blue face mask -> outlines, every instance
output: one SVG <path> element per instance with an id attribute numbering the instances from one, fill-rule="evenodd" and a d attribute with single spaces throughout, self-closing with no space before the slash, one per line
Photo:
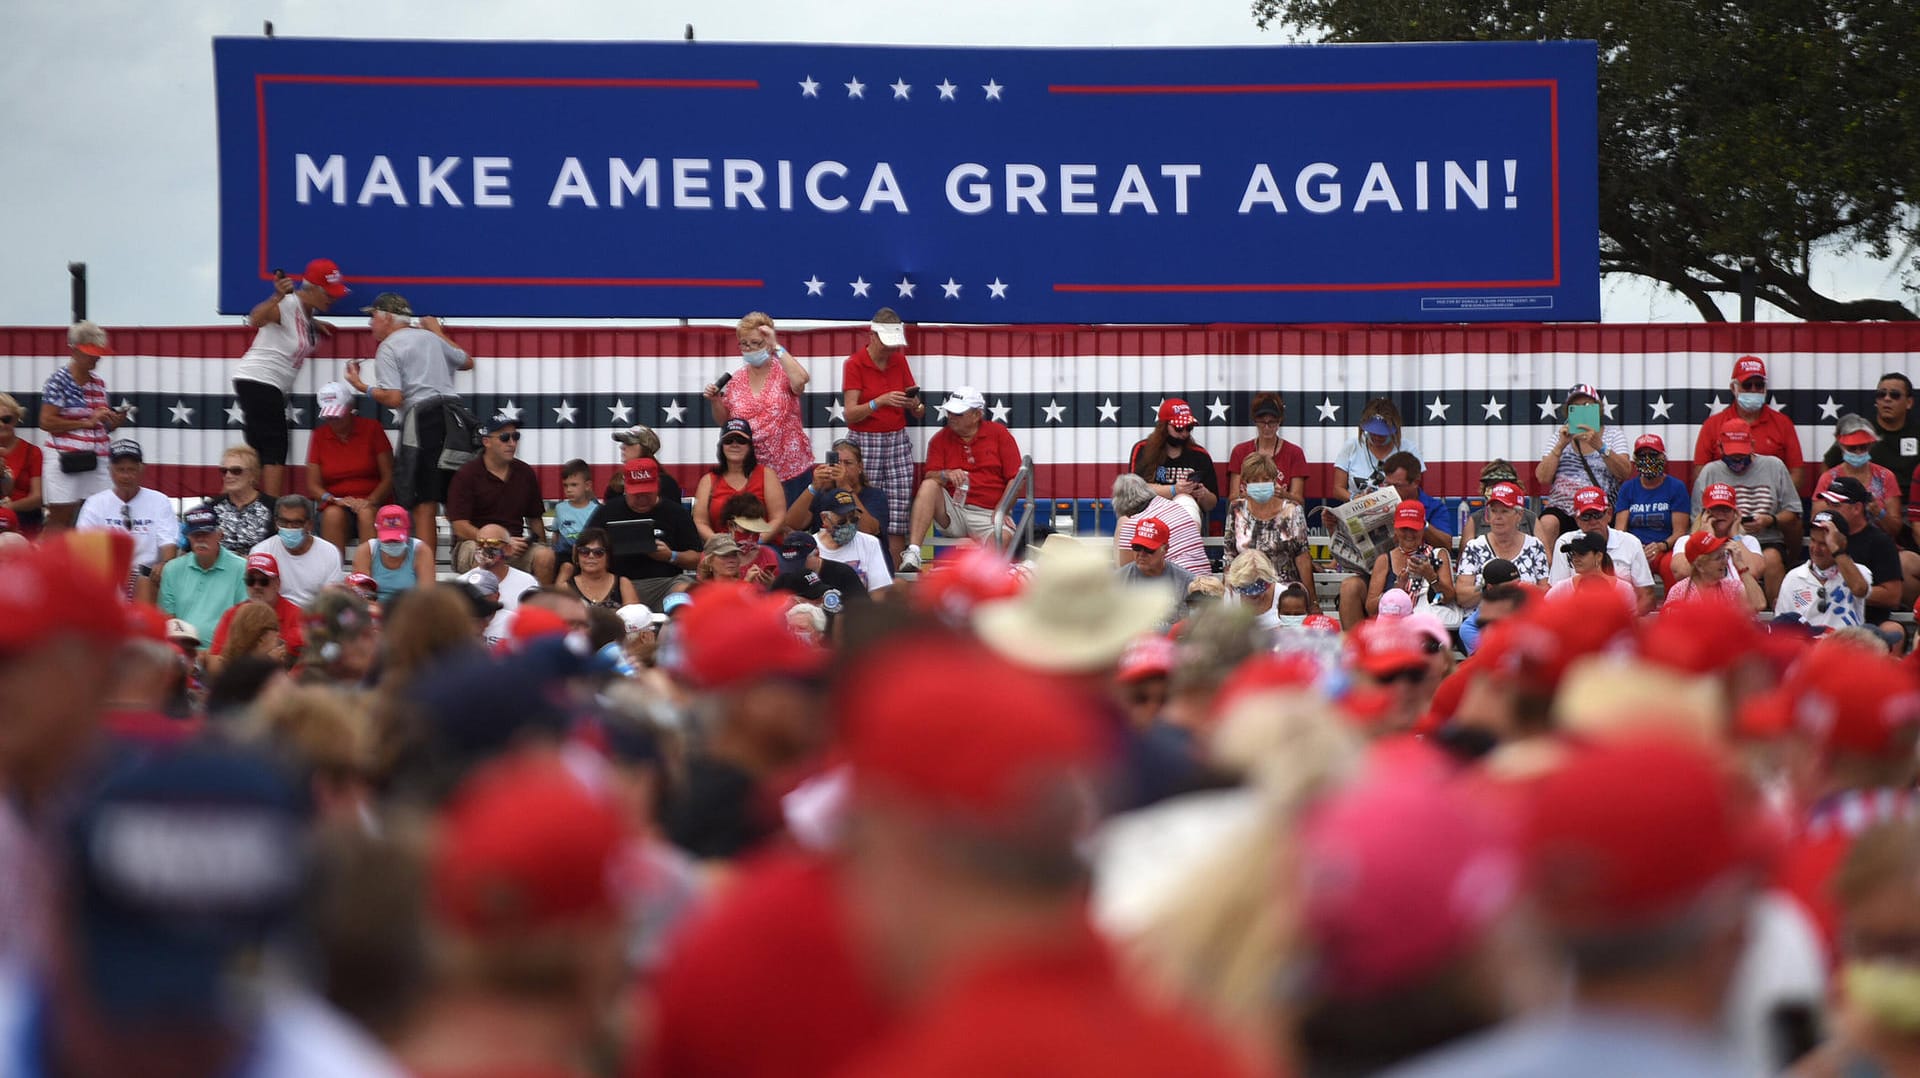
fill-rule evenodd
<path id="1" fill-rule="evenodd" d="M 380 541 L 379 545 L 382 553 L 389 557 L 398 557 L 406 552 L 409 545 L 408 541 L 401 540 L 399 541 Z"/>
<path id="2" fill-rule="evenodd" d="M 290 549 L 296 548 L 306 541 L 308 532 L 303 528 L 288 528 L 282 527 L 276 531 L 284 546 Z"/>
<path id="3" fill-rule="evenodd" d="M 831 528 L 829 534 L 835 544 L 843 546 L 853 541 L 857 533 L 857 525 L 849 522 L 837 525 Z"/>
<path id="4" fill-rule="evenodd" d="M 771 352 L 766 349 L 760 349 L 755 351 L 743 353 L 742 358 L 750 367 L 759 368 L 765 365 L 771 357 Z"/>
<path id="5" fill-rule="evenodd" d="M 1268 503 L 1275 495 L 1277 485 L 1273 482 L 1256 482 L 1246 484 L 1245 490 L 1249 498 L 1258 503 Z"/>
<path id="6" fill-rule="evenodd" d="M 1748 412 L 1756 412 L 1766 406 L 1766 393 L 1736 393 L 1736 399 L 1739 409 Z"/>
<path id="7" fill-rule="evenodd" d="M 1749 456 L 1726 456 L 1721 459 L 1733 474 L 1737 475 L 1744 474 L 1749 468 L 1753 459 Z"/>
<path id="8" fill-rule="evenodd" d="M 1871 460 L 1871 452 L 1860 452 L 1856 453 L 1843 450 L 1842 457 L 1845 463 L 1852 467 L 1858 468 L 1867 466 Z"/>

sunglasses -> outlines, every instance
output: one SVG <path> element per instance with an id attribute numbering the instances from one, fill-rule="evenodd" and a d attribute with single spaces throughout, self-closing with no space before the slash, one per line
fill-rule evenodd
<path id="1" fill-rule="evenodd" d="M 1405 669 L 1374 676 L 1374 680 L 1382 685 L 1392 685 L 1398 683 L 1413 685 L 1418 683 L 1426 677 L 1426 671 L 1416 666 Z"/>
<path id="2" fill-rule="evenodd" d="M 1767 386 L 1766 381 L 1762 379 L 1750 379 L 1739 384 L 1740 388 L 1747 391 L 1754 392 L 1766 391 Z"/>
<path id="3" fill-rule="evenodd" d="M 245 577 L 245 584 L 249 587 L 264 587 L 270 584 L 273 578 L 262 575 L 249 575 Z"/>
<path id="4" fill-rule="evenodd" d="M 1827 587 L 1824 584 L 1819 587 L 1817 597 L 1817 612 L 1821 614 L 1827 613 L 1830 607 L 1830 600 Z"/>
<path id="5" fill-rule="evenodd" d="M 1135 545 L 1131 547 L 1132 552 L 1139 556 L 1146 556 L 1157 552 L 1149 547 Z"/>
<path id="6" fill-rule="evenodd" d="M 12 426 L 16 425 L 18 421 L 18 417 L 10 415 L 0 415 L 0 425 L 8 426 Z"/>
<path id="7" fill-rule="evenodd" d="M 506 543 L 499 541 L 478 541 L 476 545 L 481 552 L 498 552 L 504 549 Z"/>
<path id="8" fill-rule="evenodd" d="M 1592 511 L 1579 514 L 1578 519 L 1582 521 L 1596 521 L 1605 519 L 1607 515 L 1604 511 Z"/>
<path id="9" fill-rule="evenodd" d="M 722 440 L 722 446 L 751 446 L 751 440 L 743 437 L 734 436 L 726 438 Z"/>
<path id="10" fill-rule="evenodd" d="M 505 443 L 515 443 L 519 441 L 521 437 L 520 432 L 505 432 L 492 435 L 495 440 Z"/>
<path id="11" fill-rule="evenodd" d="M 226 476 L 237 477 L 245 475 L 249 469 L 243 466 L 224 466 L 220 469 Z"/>
<path id="12" fill-rule="evenodd" d="M 607 549 L 602 547 L 580 547 L 576 552 L 582 557 L 603 557 L 607 555 Z"/>
<path id="13" fill-rule="evenodd" d="M 1898 400 L 1905 399 L 1906 395 L 1905 392 L 1880 390 L 1874 393 L 1874 399 L 1883 399 Z"/>

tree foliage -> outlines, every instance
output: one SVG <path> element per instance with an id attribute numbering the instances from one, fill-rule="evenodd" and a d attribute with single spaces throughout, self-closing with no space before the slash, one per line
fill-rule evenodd
<path id="1" fill-rule="evenodd" d="M 1330 42 L 1533 40 L 1593 39 L 1599 46 L 1600 257 L 1603 272 L 1639 274 L 1664 282 L 1691 300 L 1708 320 L 1722 320 L 1714 295 L 1739 293 L 1742 257 L 1754 258 L 1760 297 L 1796 316 L 1817 320 L 1915 319 L 1913 307 L 1891 299 L 1832 299 L 1811 287 L 1807 265 L 1815 247 L 1859 249 L 1919 266 L 1920 232 L 1920 4 L 1912 0 L 1386 0 L 1253 0 L 1254 21 L 1263 28 L 1279 22 Z"/>

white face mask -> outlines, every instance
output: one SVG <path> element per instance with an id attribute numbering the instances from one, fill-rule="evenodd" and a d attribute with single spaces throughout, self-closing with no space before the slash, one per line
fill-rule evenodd
<path id="1" fill-rule="evenodd" d="M 1286 628 L 1297 628 L 1302 626 L 1308 615 L 1301 614 L 1299 615 L 1276 615 L 1278 626 Z"/>
<path id="2" fill-rule="evenodd" d="M 742 358 L 750 367 L 759 368 L 765 365 L 770 360 L 771 352 L 766 349 L 759 349 L 754 351 L 742 353 Z"/>

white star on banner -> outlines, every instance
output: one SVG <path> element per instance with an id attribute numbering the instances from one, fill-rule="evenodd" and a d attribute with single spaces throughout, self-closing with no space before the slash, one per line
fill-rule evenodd
<path id="1" fill-rule="evenodd" d="M 556 412 L 556 423 L 574 423 L 577 410 L 563 398 L 560 404 L 552 409 Z"/>
<path id="2" fill-rule="evenodd" d="M 817 97 L 818 93 L 819 83 L 814 80 L 808 74 L 799 84 L 803 97 Z"/>
<path id="3" fill-rule="evenodd" d="M 122 426 L 130 426 L 134 425 L 137 412 L 137 407 L 131 404 L 128 398 L 123 397 L 118 407 L 124 414 L 125 418 Z"/>
<path id="4" fill-rule="evenodd" d="M 1119 406 L 1112 403 L 1111 398 L 1106 398 L 1098 407 L 1101 422 L 1117 422 L 1117 417 L 1120 410 Z"/>
<path id="5" fill-rule="evenodd" d="M 682 423 L 686 409 L 678 404 L 677 399 L 673 399 L 663 410 L 666 422 L 673 423 Z"/>
<path id="6" fill-rule="evenodd" d="M 397 425 L 399 421 L 397 410 L 391 409 L 387 409 L 387 425 Z"/>
<path id="7" fill-rule="evenodd" d="M 937 85 L 940 100 L 955 100 L 954 93 L 957 87 L 948 80 L 943 78 L 942 82 Z"/>
<path id="8" fill-rule="evenodd" d="M 244 425 L 244 412 L 237 399 L 226 408 L 227 421 L 229 425 Z"/>
<path id="9" fill-rule="evenodd" d="M 622 400 L 617 398 L 615 404 L 609 408 L 612 421 L 622 424 L 629 424 L 632 409 L 624 404 Z"/>
<path id="10" fill-rule="evenodd" d="M 1705 406 L 1710 414 L 1719 412 L 1726 407 L 1717 392 Z"/>
<path id="11" fill-rule="evenodd" d="M 1322 422 L 1337 422 L 1337 414 L 1339 407 L 1328 397 L 1319 405 L 1315 406 L 1319 414 L 1317 419 Z"/>
<path id="12" fill-rule="evenodd" d="M 1670 419 L 1670 413 L 1674 405 L 1666 400 L 1662 393 L 1655 401 L 1650 403 L 1651 418 L 1658 419 Z"/>
<path id="13" fill-rule="evenodd" d="M 499 414 L 503 415 L 508 419 L 517 423 L 521 419 L 522 409 L 515 405 L 510 398 L 507 403 L 498 409 Z"/>
<path id="14" fill-rule="evenodd" d="M 991 416 L 996 422 L 1006 423 L 1010 414 L 1010 406 L 1006 405 L 1003 400 L 998 400 L 988 409 Z"/>
<path id="15" fill-rule="evenodd" d="M 1769 397 L 1767 405 L 1777 411 L 1783 411 L 1783 408 L 1775 398 Z"/>
<path id="16" fill-rule="evenodd" d="M 1539 405 L 1539 418 L 1549 420 L 1557 419 L 1559 404 L 1550 396 L 1546 396 Z"/>
<path id="17" fill-rule="evenodd" d="M 1216 397 L 1207 407 L 1209 421 L 1223 421 L 1228 418 L 1229 406 Z"/>
<path id="18" fill-rule="evenodd" d="M 1007 290 L 1009 286 L 997 277 L 989 284 L 990 298 L 1005 298 Z"/>
<path id="19" fill-rule="evenodd" d="M 855 282 L 850 282 L 850 286 L 855 297 L 867 297 L 870 284 L 862 278 L 856 278 Z"/>
<path id="20" fill-rule="evenodd" d="M 1065 407 L 1058 404 L 1056 399 L 1050 398 L 1049 404 L 1043 408 L 1047 422 L 1057 423 L 1061 422 Z"/>
<path id="21" fill-rule="evenodd" d="M 903 277 L 900 281 L 895 284 L 899 298 L 913 298 L 916 285 L 911 282 L 909 278 Z"/>
<path id="22" fill-rule="evenodd" d="M 1837 419 L 1842 410 L 1842 407 L 1830 394 L 1820 406 L 1821 420 Z"/>
<path id="23" fill-rule="evenodd" d="M 1432 403 L 1427 405 L 1428 419 L 1443 422 L 1447 420 L 1447 416 L 1450 406 L 1444 403 L 1441 397 L 1437 395 Z"/>
<path id="24" fill-rule="evenodd" d="M 829 418 L 830 422 L 844 422 L 845 413 L 844 406 L 841 402 L 836 400 L 831 402 L 828 406 Z"/>
<path id="25" fill-rule="evenodd" d="M 184 425 L 190 425 L 193 409 L 184 405 L 184 399 L 179 399 L 174 406 L 169 407 L 172 422 Z"/>
<path id="26" fill-rule="evenodd" d="M 1496 397 L 1490 396 L 1483 406 L 1484 420 L 1504 420 L 1504 411 L 1506 406 L 1498 401 Z"/>
<path id="27" fill-rule="evenodd" d="M 1003 86 L 990 78 L 989 82 L 981 87 L 985 92 L 985 96 L 986 100 L 1000 100 Z"/>
<path id="28" fill-rule="evenodd" d="M 849 98 L 856 98 L 863 99 L 864 95 L 865 84 L 861 83 L 856 76 L 848 82 L 843 84 L 847 88 Z"/>
<path id="29" fill-rule="evenodd" d="M 895 83 L 890 85 L 894 95 L 894 100 L 904 100 L 909 99 L 911 85 L 905 83 L 903 78 L 897 78 Z"/>
<path id="30" fill-rule="evenodd" d="M 1603 415 L 1609 421 L 1615 418 L 1616 404 L 1607 398 L 1603 397 L 1600 402 Z"/>
<path id="31" fill-rule="evenodd" d="M 802 282 L 806 288 L 808 296 L 820 296 L 825 283 L 815 275 Z"/>
<path id="32" fill-rule="evenodd" d="M 943 297 L 948 299 L 959 298 L 960 293 L 963 286 L 958 283 L 950 276 L 949 279 L 941 286 L 943 291 Z"/>
<path id="33" fill-rule="evenodd" d="M 297 407 L 290 407 L 289 411 L 291 416 L 291 422 L 296 426 L 304 425 L 303 413 L 304 409 Z"/>

